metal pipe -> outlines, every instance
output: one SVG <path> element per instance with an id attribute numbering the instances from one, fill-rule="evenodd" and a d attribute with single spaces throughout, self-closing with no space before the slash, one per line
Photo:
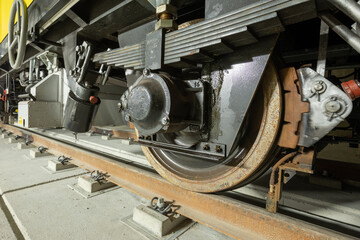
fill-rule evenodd
<path id="1" fill-rule="evenodd" d="M 352 0 L 327 0 L 330 2 L 340 10 L 346 14 L 355 21 L 359 23 L 360 23 L 360 6 L 356 1 Z"/>
<path id="2" fill-rule="evenodd" d="M 17 95 L 19 96 L 17 97 L 21 99 L 30 98 L 30 94 L 28 93 L 27 94 L 23 94 Z"/>
<path id="3" fill-rule="evenodd" d="M 342 38 L 352 47 L 359 53 L 360 53 L 360 37 L 348 28 L 332 15 L 328 13 L 323 13 L 318 16 L 335 32 Z"/>

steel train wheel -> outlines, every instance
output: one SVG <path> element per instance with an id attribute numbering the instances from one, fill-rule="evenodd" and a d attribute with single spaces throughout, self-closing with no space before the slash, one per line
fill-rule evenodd
<path id="1" fill-rule="evenodd" d="M 226 159 L 220 162 L 210 162 L 204 159 L 196 158 L 192 158 L 184 155 L 167 152 L 163 150 L 141 147 L 149 162 L 160 175 L 172 183 L 188 190 L 199 192 L 214 192 L 221 191 L 241 186 L 246 184 L 253 180 L 267 170 L 271 164 L 277 149 L 275 145 L 281 121 L 281 110 L 282 104 L 280 83 L 276 70 L 273 64 L 269 64 L 264 73 L 261 83 L 252 103 L 247 119 L 249 120 L 242 138 L 239 141 L 239 147 Z"/>

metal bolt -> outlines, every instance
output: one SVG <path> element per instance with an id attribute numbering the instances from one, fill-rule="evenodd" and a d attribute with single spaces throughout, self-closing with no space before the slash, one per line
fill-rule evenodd
<path id="1" fill-rule="evenodd" d="M 120 111 L 122 108 L 122 103 L 120 102 L 116 104 L 118 105 L 117 106 L 119 109 Z"/>
<path id="2" fill-rule="evenodd" d="M 314 88 L 316 91 L 320 91 L 323 90 L 324 86 L 323 85 L 323 81 L 321 81 L 317 82 L 314 86 Z"/>
<path id="3" fill-rule="evenodd" d="M 75 71 L 73 70 L 69 70 L 69 74 L 70 76 L 74 76 L 75 75 Z"/>
<path id="4" fill-rule="evenodd" d="M 158 207 L 160 208 L 164 208 L 166 204 L 164 199 L 163 198 L 159 198 L 157 204 Z"/>
<path id="5" fill-rule="evenodd" d="M 39 152 L 42 153 L 43 153 L 47 150 L 49 149 L 43 146 L 39 146 L 38 149 Z"/>
<path id="6" fill-rule="evenodd" d="M 149 76 L 151 74 L 151 70 L 147 68 L 146 67 L 143 71 L 143 75 L 145 76 Z"/>
<path id="7" fill-rule="evenodd" d="M 162 118 L 161 122 L 163 125 L 167 125 L 171 122 L 170 121 L 169 117 L 165 117 L 163 118 Z"/>
<path id="8" fill-rule="evenodd" d="M 98 170 L 93 170 L 95 171 L 90 172 L 90 177 L 94 180 L 100 183 L 101 183 L 102 180 L 105 180 L 106 173 L 102 173 Z"/>
<path id="9" fill-rule="evenodd" d="M 329 101 L 328 104 L 327 102 L 325 106 L 327 111 L 332 113 L 336 113 L 336 112 L 340 111 L 341 107 L 341 106 L 340 102 L 339 102 L 335 100 L 331 100 L 333 101 Z"/>
<path id="10" fill-rule="evenodd" d="M 216 146 L 215 150 L 217 153 L 221 153 L 223 150 L 221 146 L 217 145 Z"/>
<path id="11" fill-rule="evenodd" d="M 82 45 L 80 45 L 76 46 L 76 50 L 75 48 L 76 52 L 79 52 L 81 54 L 83 52 L 84 48 Z"/>
<path id="12" fill-rule="evenodd" d="M 316 96 L 318 101 L 320 101 L 320 95 L 326 91 L 327 87 L 328 86 L 324 83 L 326 82 L 321 81 L 317 81 L 312 84 L 311 91 L 312 95 L 308 97 L 311 97 Z"/>
<path id="13" fill-rule="evenodd" d="M 210 146 L 207 144 L 206 143 L 203 147 L 203 150 L 207 150 L 206 151 L 210 150 Z"/>
<path id="14" fill-rule="evenodd" d="M 66 157 L 63 155 L 58 157 L 58 161 L 63 165 L 65 165 L 65 163 L 68 163 L 71 158 L 67 157 Z"/>

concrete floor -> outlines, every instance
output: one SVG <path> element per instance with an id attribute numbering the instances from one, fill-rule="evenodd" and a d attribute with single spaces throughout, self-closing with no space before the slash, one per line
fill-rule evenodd
<path id="1" fill-rule="evenodd" d="M 358 188 L 350 187 L 339 190 L 315 185 L 308 183 L 308 178 L 299 176 L 295 176 L 291 181 L 284 185 L 281 198 L 279 204 L 286 207 L 294 209 L 314 215 L 322 217 L 358 227 L 360 233 L 360 189 Z M 270 171 L 254 182 L 242 188 L 235 190 L 235 192 L 261 199 L 265 199 L 268 191 L 268 183 L 270 176 Z"/>
<path id="2" fill-rule="evenodd" d="M 0 139 L 0 206 L 5 210 L 0 212 L 0 239 L 22 239 L 79 239 L 145 239 L 144 234 L 135 230 L 122 221 L 131 215 L 134 207 L 142 203 L 147 204 L 147 200 L 122 188 L 107 192 L 91 198 L 86 199 L 68 187 L 76 183 L 78 176 L 85 175 L 86 171 L 77 168 L 52 174 L 44 169 L 50 159 L 57 158 L 54 156 L 50 156 L 33 159 L 29 159 L 29 149 L 20 150 L 16 148 L 16 144 L 9 144 L 7 139 Z M 307 178 L 296 176 L 289 183 L 285 185 L 280 205 L 312 215 L 334 220 L 339 223 L 351 225 L 351 230 L 360 228 L 360 188 L 354 188 L 339 190 L 309 184 Z M 58 129 L 42 132 L 45 134 L 83 146 L 90 147 L 94 150 L 114 155 L 121 158 L 125 161 L 151 168 L 138 146 L 122 144 L 122 140 L 117 139 L 105 140 L 99 135 L 90 136 L 80 133 L 77 139 L 69 132 Z M 230 238 L 203 225 L 196 224 L 176 238 L 178 239 L 222 239 L 226 240 Z M 234 193 L 249 196 L 264 201 L 268 188 L 269 176 L 266 174 L 253 183 L 232 192 Z"/>
<path id="3" fill-rule="evenodd" d="M 304 212 L 338 221 L 342 223 L 353 225 L 360 228 L 360 188 L 350 188 L 339 190 L 310 184 L 307 177 L 299 177 L 297 174 L 290 182 L 284 185 L 284 189 L 280 203 L 281 205 L 299 210 Z M 139 146 L 133 145 L 126 145 L 122 144 L 120 139 L 103 140 L 99 134 L 92 136 L 85 134 L 79 134 L 76 140 L 71 132 L 60 129 L 51 129 L 42 133 L 52 136 L 83 146 L 87 146 L 91 145 L 92 149 L 97 149 L 137 163 L 152 168 L 144 156 Z M 253 183 L 234 191 L 236 192 L 264 200 L 268 190 L 268 182 L 270 177 L 268 172 Z M 351 153 L 345 154 L 343 153 L 343 156 L 355 155 Z"/>
<path id="4" fill-rule="evenodd" d="M 51 174 L 43 169 L 49 159 L 55 158 L 54 156 L 42 157 L 34 159 L 29 159 L 29 149 L 20 150 L 16 148 L 16 144 L 9 144 L 7 139 L 0 139 L 0 204 L 1 208 L 0 215 L 0 239 L 31 239 L 35 240 L 62 239 L 95 239 L 125 239 L 130 240 L 147 239 L 143 234 L 135 230 L 121 220 L 131 215 L 134 207 L 142 203 L 147 204 L 147 200 L 127 190 L 120 188 L 86 199 L 67 186 L 77 182 L 78 176 L 85 174 L 85 171 L 77 168 L 59 173 Z M 226 240 L 230 238 L 203 225 L 197 223 L 175 239 L 181 240 L 200 239 L 217 240 L 215 239 Z"/>
<path id="5" fill-rule="evenodd" d="M 2 206 L 2 203 L 0 206 L 0 239 L 5 240 L 11 240 L 16 239 L 16 237 L 5 214 L 3 208 L 6 208 L 6 206 Z"/>

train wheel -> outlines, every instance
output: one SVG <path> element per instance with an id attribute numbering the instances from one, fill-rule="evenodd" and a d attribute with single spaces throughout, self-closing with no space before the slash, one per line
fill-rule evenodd
<path id="1" fill-rule="evenodd" d="M 276 142 L 281 122 L 281 111 L 282 107 L 281 88 L 278 75 L 274 64 L 268 64 L 247 116 L 248 120 L 241 138 L 237 149 L 224 160 L 217 162 L 211 161 L 197 157 L 190 157 L 177 153 L 173 153 L 158 149 L 142 147 L 142 149 L 149 162 L 160 175 L 172 183 L 188 190 L 199 192 L 214 192 L 221 191 L 245 185 L 259 176 L 271 166 L 272 160 L 276 154 L 277 150 Z"/>

